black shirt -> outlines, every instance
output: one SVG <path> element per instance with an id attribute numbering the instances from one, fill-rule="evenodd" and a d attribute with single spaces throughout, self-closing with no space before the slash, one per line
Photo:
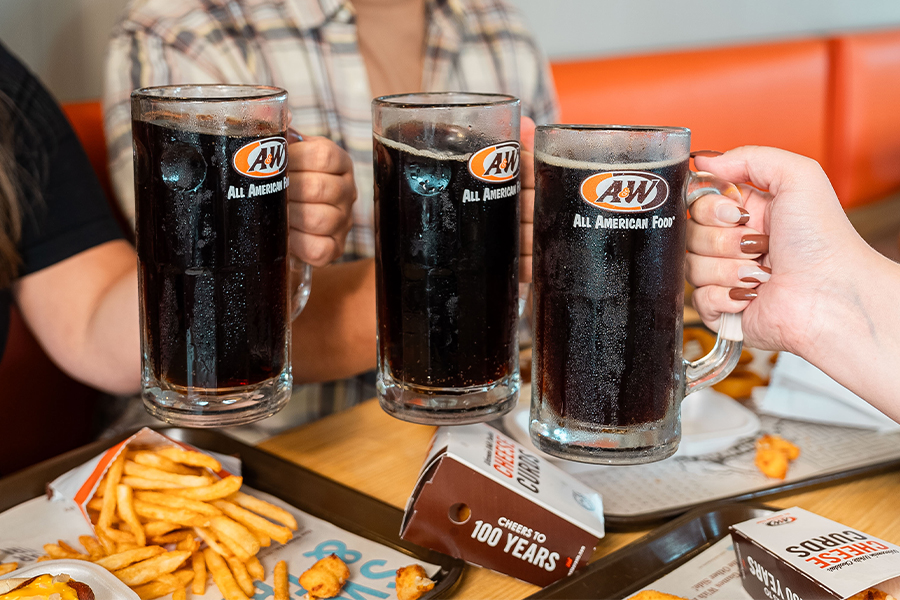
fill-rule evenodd
<path id="1" fill-rule="evenodd" d="M 110 210 L 101 187 L 82 147 L 60 108 L 34 75 L 30 72 L 0 43 L 0 93 L 13 122 L 15 160 L 21 169 L 15 175 L 18 185 L 22 217 L 22 235 L 18 246 L 21 259 L 19 276 L 28 275 L 105 242 L 124 237 Z M 0 290 L 0 359 L 6 344 L 9 326 L 9 312 L 12 299 L 11 289 Z"/>

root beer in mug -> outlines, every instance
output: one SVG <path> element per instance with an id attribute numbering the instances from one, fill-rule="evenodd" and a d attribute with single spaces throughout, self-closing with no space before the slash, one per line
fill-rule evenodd
<path id="1" fill-rule="evenodd" d="M 739 359 L 741 343 L 720 337 L 711 355 L 691 364 L 682 359 L 686 202 L 710 191 L 732 193 L 730 184 L 688 170 L 690 133 L 688 129 L 614 126 L 538 126 L 535 139 L 534 292 L 534 337 L 531 436 L 537 446 L 551 455 L 590 463 L 623 464 L 657 461 L 676 452 L 680 438 L 679 408 L 684 395 L 725 378 Z"/>
<path id="2" fill-rule="evenodd" d="M 398 418 L 426 424 L 459 424 L 480 421 L 508 412 L 516 403 L 519 386 L 517 329 L 518 309 L 519 205 L 519 101 L 512 97 L 485 94 L 437 93 L 381 97 L 373 101 L 378 342 L 378 393 L 382 408 Z"/>
<path id="3" fill-rule="evenodd" d="M 138 254 L 142 339 L 142 396 L 148 411 L 164 421 L 188 426 L 209 427 L 245 423 L 274 414 L 289 400 L 292 384 L 290 357 L 290 325 L 308 291 L 308 269 L 293 311 L 289 285 L 287 190 L 286 92 L 276 87 L 199 85 L 146 88 L 132 94 L 136 206 L 136 242 Z"/>

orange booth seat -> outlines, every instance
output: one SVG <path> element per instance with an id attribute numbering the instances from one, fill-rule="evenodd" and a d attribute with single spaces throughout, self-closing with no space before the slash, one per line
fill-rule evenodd
<path id="1" fill-rule="evenodd" d="M 831 124 L 832 140 L 829 156 L 829 169 L 835 188 L 845 207 L 858 206 L 897 190 L 900 179 L 900 30 L 842 36 L 831 40 L 834 110 Z"/>
<path id="2" fill-rule="evenodd" d="M 553 63 L 552 68 L 561 105 L 561 120 L 567 123 L 607 123 L 684 126 L 692 130 L 692 148 L 723 150 L 746 144 L 777 146 L 824 161 L 826 157 L 826 130 L 828 103 L 829 69 L 828 44 L 823 40 L 801 41 L 572 62 Z"/>
<path id="3" fill-rule="evenodd" d="M 552 68 L 561 105 L 561 121 L 568 123 L 607 123 L 686 126 L 692 130 L 692 148 L 723 150 L 746 144 L 775 146 L 814 158 L 826 169 L 845 209 L 872 203 L 900 189 L 900 70 L 900 31 L 840 35 L 828 38 L 553 63 Z"/>
<path id="4" fill-rule="evenodd" d="M 0 477 L 41 460 L 47 459 L 91 441 L 96 433 L 95 410 L 101 397 L 100 392 L 73 379 L 59 369 L 47 356 L 28 328 L 17 309 L 13 306 L 10 316 L 10 327 L 6 346 L 0 366 L 0 406 L 7 426 L 0 441 Z M 109 178 L 107 174 L 107 154 L 102 122 L 102 112 L 98 101 L 64 105 L 64 110 L 85 149 L 107 195 L 112 198 Z"/>

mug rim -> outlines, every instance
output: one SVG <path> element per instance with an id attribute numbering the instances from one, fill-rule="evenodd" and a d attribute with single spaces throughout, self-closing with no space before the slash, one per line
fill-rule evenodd
<path id="1" fill-rule="evenodd" d="M 287 96 L 287 91 L 282 88 L 274 86 L 253 84 L 167 84 L 169 85 L 151 86 L 137 89 L 132 92 L 131 98 L 144 99 L 158 101 L 203 102 L 251 101 L 264 100 L 276 100 Z M 201 93 L 217 91 L 221 91 L 221 94 L 197 95 L 178 94 L 178 90 L 193 90 Z M 248 93 L 236 93 L 235 90 L 243 91 Z"/>
<path id="2" fill-rule="evenodd" d="M 681 133 L 691 134 L 691 130 L 687 127 L 673 126 L 639 125 L 613 124 L 546 124 L 537 126 L 536 131 L 570 130 L 575 131 L 588 131 L 601 132 L 605 131 L 614 132 L 627 132 L 631 131 L 638 132 Z"/>
<path id="3" fill-rule="evenodd" d="M 508 94 L 477 92 L 446 91 L 444 92 L 422 92 L 395 94 L 376 97 L 372 101 L 372 106 L 395 108 L 443 108 L 450 109 L 471 107 L 504 106 L 520 104 L 520 98 Z M 435 97 L 439 98 L 466 97 L 477 99 L 476 101 L 442 102 L 403 102 L 404 98 L 411 99 L 416 97 Z"/>

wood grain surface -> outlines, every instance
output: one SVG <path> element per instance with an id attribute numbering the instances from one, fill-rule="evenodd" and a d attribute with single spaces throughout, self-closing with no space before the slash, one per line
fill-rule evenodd
<path id="1" fill-rule="evenodd" d="M 434 428 L 400 421 L 383 412 L 376 401 L 370 400 L 351 409 L 285 433 L 260 444 L 260 448 L 297 463 L 402 509 L 413 488 L 427 452 Z M 823 488 L 766 499 L 767 504 L 783 508 L 797 506 L 900 545 L 900 470 Z M 538 587 L 480 567 L 470 566 L 465 570 L 461 584 L 455 591 L 454 598 L 522 598 L 536 591 Z M 649 530 L 609 534 L 599 542 L 592 561 L 644 536 Z"/>

